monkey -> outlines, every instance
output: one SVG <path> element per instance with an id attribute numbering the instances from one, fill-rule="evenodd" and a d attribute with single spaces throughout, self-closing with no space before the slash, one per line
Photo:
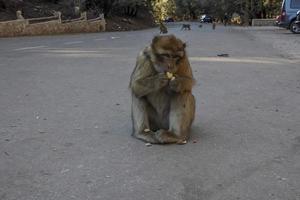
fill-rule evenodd
<path id="1" fill-rule="evenodd" d="M 182 24 L 181 30 L 191 30 L 190 25 L 191 24 Z"/>
<path id="2" fill-rule="evenodd" d="M 185 48 L 187 45 L 173 35 L 160 35 L 153 38 L 151 44 L 139 53 L 134 70 L 131 75 L 129 87 L 131 91 L 132 100 L 131 111 L 133 131 L 131 135 L 145 142 L 155 144 L 164 144 L 173 143 L 184 144 L 188 138 L 192 123 L 193 123 L 195 114 L 195 98 L 192 92 L 192 88 L 195 82 Z"/>
<path id="3" fill-rule="evenodd" d="M 216 22 L 214 20 L 212 24 L 212 29 L 215 30 L 216 28 Z"/>
<path id="4" fill-rule="evenodd" d="M 160 34 L 167 34 L 168 33 L 168 29 L 167 28 L 163 23 L 164 22 L 160 21 L 159 26 L 160 30 Z"/>

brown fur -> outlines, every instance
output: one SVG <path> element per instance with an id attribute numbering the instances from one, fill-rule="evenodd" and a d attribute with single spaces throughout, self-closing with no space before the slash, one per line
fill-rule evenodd
<path id="1" fill-rule="evenodd" d="M 195 100 L 192 94 L 192 89 L 194 82 L 191 68 L 185 50 L 185 44 L 179 39 L 172 35 L 154 37 L 150 46 L 145 48 L 138 56 L 136 66 L 131 76 L 130 84 L 130 88 L 132 92 L 132 110 L 133 136 L 150 143 L 179 143 L 188 138 L 191 125 L 194 119 L 195 107 Z M 175 79 L 171 80 L 166 76 L 166 72 L 174 73 Z M 150 129 L 150 132 L 145 132 L 144 129 Z"/>

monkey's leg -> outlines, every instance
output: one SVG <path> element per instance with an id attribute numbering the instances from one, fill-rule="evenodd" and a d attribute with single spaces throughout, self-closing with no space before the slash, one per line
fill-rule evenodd
<path id="1" fill-rule="evenodd" d="M 132 135 L 137 138 L 146 142 L 153 143 L 159 143 L 159 141 L 155 138 L 154 134 L 150 130 L 149 117 L 148 113 L 147 113 L 149 109 L 148 110 L 149 105 L 146 104 L 148 104 L 145 99 L 139 98 L 138 98 L 134 95 L 132 95 L 132 115 L 133 131 Z"/>
<path id="2" fill-rule="evenodd" d="M 142 98 L 137 98 L 137 97 L 133 95 L 132 98 L 132 112 L 133 132 L 133 136 L 143 141 L 155 144 L 176 143 L 180 141 L 181 140 L 177 136 L 170 132 L 163 128 L 167 128 L 167 126 L 162 124 L 165 122 L 158 122 L 159 118 L 160 118 L 157 113 L 150 105 L 147 101 Z"/>
<path id="3" fill-rule="evenodd" d="M 167 130 L 161 129 L 155 132 L 155 136 L 159 143 L 178 143 L 182 142 L 188 138 L 191 125 L 194 119 L 195 111 L 195 100 L 194 96 L 190 93 L 188 92 L 184 92 L 186 93 L 178 94 L 176 95 L 171 98 L 171 104 L 169 116 L 169 130 Z"/>
<path id="4" fill-rule="evenodd" d="M 153 134 L 155 138 L 158 142 L 156 143 L 165 144 L 174 143 L 178 143 L 182 141 L 182 139 L 176 135 L 169 131 L 167 130 L 161 129 L 157 131 L 153 133 Z"/>
<path id="5" fill-rule="evenodd" d="M 188 139 L 189 135 L 190 128 L 194 119 L 195 111 L 195 99 L 194 97 L 191 93 L 187 92 L 182 94 L 178 94 L 171 99 L 171 106 L 169 120 L 169 132 L 170 132 L 177 136 L 180 140 L 184 140 Z"/>

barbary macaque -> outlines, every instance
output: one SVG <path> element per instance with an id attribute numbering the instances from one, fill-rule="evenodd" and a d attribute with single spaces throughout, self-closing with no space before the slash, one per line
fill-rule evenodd
<path id="1" fill-rule="evenodd" d="M 167 34 L 168 33 L 168 29 L 167 28 L 163 23 L 164 22 L 160 22 L 159 26 L 160 30 L 160 34 Z"/>
<path id="2" fill-rule="evenodd" d="M 191 30 L 190 24 L 182 24 L 181 30 Z"/>
<path id="3" fill-rule="evenodd" d="M 192 93 L 192 88 L 195 82 L 185 49 L 187 45 L 173 35 L 162 35 L 153 37 L 151 45 L 147 47 L 138 55 L 136 65 L 130 80 L 130 87 L 132 95 L 132 114 L 133 136 L 146 142 L 156 144 L 176 143 L 185 144 L 189 136 L 190 129 L 195 116 L 195 99 Z"/>

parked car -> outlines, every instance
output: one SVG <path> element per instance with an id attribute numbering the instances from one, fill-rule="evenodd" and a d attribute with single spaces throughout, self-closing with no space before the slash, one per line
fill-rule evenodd
<path id="1" fill-rule="evenodd" d="M 213 18 L 211 16 L 207 15 L 202 15 L 200 19 L 200 22 L 203 23 L 212 23 L 213 22 Z"/>
<path id="2" fill-rule="evenodd" d="M 168 17 L 163 21 L 166 22 L 174 22 L 174 19 L 172 17 Z"/>
<path id="3" fill-rule="evenodd" d="M 297 12 L 296 17 L 296 21 L 294 23 L 293 29 L 295 33 L 300 33 L 300 10 L 298 11 Z"/>
<path id="4" fill-rule="evenodd" d="M 296 14 L 299 9 L 300 11 L 300 0 L 283 0 L 281 9 L 281 13 L 278 22 L 278 26 L 281 27 L 289 29 L 291 32 L 295 33 L 299 33 L 295 23 L 296 19 Z"/>

